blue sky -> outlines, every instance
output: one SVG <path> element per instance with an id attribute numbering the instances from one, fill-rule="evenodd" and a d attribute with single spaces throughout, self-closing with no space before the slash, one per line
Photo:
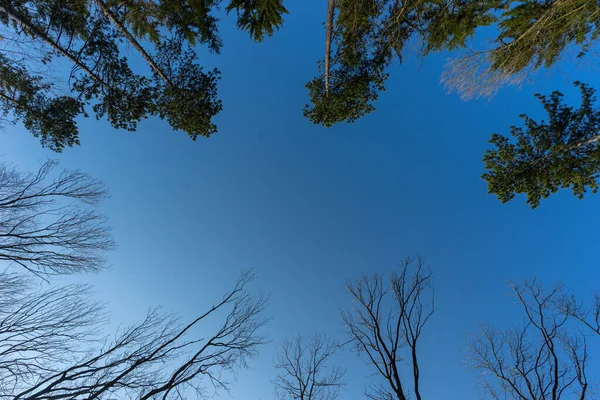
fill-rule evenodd
<path id="1" fill-rule="evenodd" d="M 269 333 L 274 340 L 251 365 L 252 370 L 242 372 L 231 393 L 234 399 L 268 399 L 272 397 L 273 359 L 280 340 L 297 332 L 307 335 L 316 331 L 339 336 L 343 330 L 337 309 L 349 305 L 343 283 L 365 272 L 385 272 L 394 268 L 405 255 L 425 255 L 434 273 L 436 288 L 436 312 L 423 337 L 422 357 L 423 391 L 427 398 L 477 399 L 473 377 L 461 365 L 465 335 L 485 320 L 501 326 L 521 321 L 508 294 L 507 281 L 536 276 L 548 282 L 561 279 L 569 288 L 583 292 L 600 287 L 597 256 L 599 218 L 596 195 L 579 201 L 566 191 L 552 197 L 531 211 L 520 198 L 504 206 L 486 192 L 481 159 L 491 132 L 506 133 L 521 112 L 543 116 L 532 93 L 562 89 L 575 103 L 579 98 L 569 82 L 578 79 L 594 84 L 599 82 L 590 72 L 580 71 L 541 75 L 519 90 L 506 88 L 491 100 L 462 102 L 455 94 L 446 94 L 438 81 L 447 55 L 430 57 L 422 64 L 410 56 L 394 70 L 374 113 L 354 124 L 327 129 L 311 125 L 301 114 L 308 95 L 304 85 L 316 72 L 316 60 L 323 54 L 324 1 L 287 2 L 290 13 L 281 32 L 261 45 L 253 44 L 228 21 L 222 29 L 225 46 L 220 57 L 201 53 L 202 61 L 223 71 L 219 91 L 225 107 L 217 119 L 219 134 L 193 143 L 183 132 L 173 132 L 166 123 L 155 119 L 144 122 L 137 133 L 113 131 L 104 121 L 82 120 L 81 146 L 57 155 L 40 147 L 36 139 L 19 127 L 8 127 L 0 137 L 0 154 L 23 169 L 35 169 L 45 158 L 60 158 L 63 167 L 81 169 L 106 182 L 113 196 L 101 208 L 109 218 L 119 248 L 109 255 L 111 269 L 95 276 L 77 278 L 94 283 L 98 298 L 106 302 L 113 315 L 111 328 L 140 318 L 149 306 L 161 305 L 189 318 L 210 305 L 218 295 L 230 288 L 241 269 L 253 268 L 258 277 L 253 287 L 271 294 Z M 356 356 L 347 352 L 337 359 L 347 368 L 349 385 L 342 398 L 359 399 L 366 384 L 375 378 Z"/>

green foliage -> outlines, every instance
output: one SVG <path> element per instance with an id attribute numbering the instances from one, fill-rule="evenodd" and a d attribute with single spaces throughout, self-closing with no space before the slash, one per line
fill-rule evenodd
<path id="1" fill-rule="evenodd" d="M 425 20 L 429 21 L 422 32 L 424 51 L 425 54 L 438 51 L 450 50 L 454 50 L 465 47 L 469 39 L 473 37 L 477 28 L 492 25 L 496 19 L 494 11 L 504 6 L 506 2 L 505 0 L 487 0 L 481 1 L 458 0 L 443 4 L 437 4 L 433 3 L 427 7 Z"/>
<path id="2" fill-rule="evenodd" d="M 329 93 L 326 94 L 324 77 L 316 77 L 306 85 L 312 102 L 312 106 L 305 105 L 304 116 L 308 118 L 314 123 L 329 127 L 336 123 L 344 121 L 353 122 L 375 109 L 373 103 L 378 97 L 379 91 L 385 90 L 384 83 L 388 76 L 384 71 L 385 64 L 370 60 L 366 60 L 355 66 L 342 66 L 335 71 L 335 82 L 330 88 Z"/>
<path id="3" fill-rule="evenodd" d="M 493 20 L 492 11 L 499 0 L 473 2 L 464 0 L 425 0 L 407 1 L 385 0 L 337 0 L 336 5 L 336 16 L 332 32 L 335 51 L 331 56 L 330 79 L 330 91 L 325 91 L 325 62 L 319 62 L 321 74 L 306 84 L 312 104 L 305 106 L 304 113 L 312 122 L 329 127 L 338 122 L 352 122 L 374 110 L 379 91 L 384 91 L 389 68 L 394 58 L 402 61 L 406 46 L 411 40 L 422 39 L 422 54 L 461 47 L 473 36 L 477 27 L 491 24 Z"/>
<path id="4" fill-rule="evenodd" d="M 379 91 L 383 90 L 393 54 L 401 61 L 409 43 L 420 44 L 419 55 L 424 56 L 430 53 L 465 48 L 479 27 L 493 26 L 497 34 L 489 38 L 490 47 L 480 51 L 469 52 L 451 63 L 443 78 L 447 87 L 458 91 L 465 98 L 493 95 L 503 84 L 520 82 L 529 73 L 541 67 L 552 67 L 568 50 L 577 50 L 575 56 L 580 57 L 588 53 L 600 34 L 600 4 L 595 0 L 432 0 L 336 0 L 336 15 L 332 32 L 335 37 L 330 71 L 324 71 L 325 62 L 319 62 L 320 75 L 307 84 L 311 103 L 305 107 L 304 114 L 314 123 L 328 126 L 345 121 L 352 122 L 374 110 Z M 326 72 L 330 73 L 330 91 L 326 94 L 325 85 Z"/>
<path id="5" fill-rule="evenodd" d="M 544 107 L 548 116 L 548 121 L 537 122 L 526 115 L 521 115 L 525 126 L 521 127 L 512 126 L 510 132 L 515 141 L 498 134 L 493 134 L 490 141 L 496 149 L 486 151 L 483 160 L 487 172 L 481 176 L 487 181 L 489 192 L 497 195 L 502 202 L 506 202 L 514 198 L 515 194 L 525 194 L 529 205 L 533 208 L 537 207 L 542 199 L 562 188 L 570 188 L 575 196 L 581 199 L 588 189 L 597 192 L 600 173 L 600 109 L 593 109 L 596 98 L 594 90 L 586 84 L 575 82 L 581 91 L 581 106 L 577 110 L 564 104 L 562 93 L 555 91 L 550 96 L 536 95 Z"/>
<path id="6" fill-rule="evenodd" d="M 12 113 L 15 119 L 23 122 L 24 126 L 33 133 L 33 135 L 40 138 L 43 145 L 48 147 L 55 151 L 59 152 L 66 146 L 71 146 L 78 143 L 78 130 L 75 121 L 76 117 L 83 114 L 83 105 L 80 101 L 68 96 L 51 97 L 47 95 L 41 77 L 28 74 L 25 67 L 11 62 L 0 54 L 0 105 L 3 116 Z"/>
<path id="7" fill-rule="evenodd" d="M 174 36 L 181 37 L 192 45 L 200 44 L 207 45 L 211 51 L 218 52 L 223 44 L 218 34 L 217 18 L 210 13 L 219 6 L 220 0 L 161 0 L 157 1 L 139 0 L 127 0 L 120 14 L 121 20 L 130 27 L 135 36 L 148 39 L 155 44 L 160 44 L 165 38 L 166 31 Z"/>
<path id="8" fill-rule="evenodd" d="M 219 78 L 219 72 L 215 70 L 205 73 L 201 67 L 194 63 L 195 53 L 189 49 L 185 51 L 182 49 L 181 40 L 176 39 L 163 44 L 159 48 L 157 60 L 159 64 L 169 75 L 174 77 L 173 86 L 164 83 L 156 95 L 159 117 L 166 119 L 173 128 L 185 131 L 195 141 L 199 135 L 208 137 L 218 129 L 211 119 L 222 109 L 221 101 L 217 99 L 217 82 Z"/>
<path id="9" fill-rule="evenodd" d="M 38 96 L 35 103 L 25 112 L 23 112 L 23 123 L 26 129 L 30 130 L 35 137 L 40 137 L 42 145 L 60 153 L 65 146 L 70 147 L 79 143 L 78 134 L 78 128 L 75 122 L 76 117 L 83 113 L 83 104 L 74 98 L 67 96 L 62 96 L 50 99 L 44 97 Z M 17 114 L 21 113 L 20 109 Z"/>
<path id="10" fill-rule="evenodd" d="M 580 58 L 588 54 L 600 35 L 600 4 L 595 0 L 528 0 L 524 1 L 494 0 L 489 2 L 485 0 L 479 4 L 469 4 L 465 10 L 476 9 L 474 20 L 477 24 L 488 23 L 495 25 L 497 34 L 486 40 L 490 45 L 480 50 L 465 52 L 459 57 L 450 62 L 449 67 L 444 73 L 443 80 L 447 88 L 458 91 L 463 98 L 489 97 L 495 94 L 500 87 L 507 84 L 518 85 L 540 68 L 550 68 L 562 59 Z M 486 8 L 490 9 L 485 17 Z"/>
<path id="11" fill-rule="evenodd" d="M 534 1 L 530 0 L 523 2 L 516 2 L 500 16 L 498 26 L 500 32 L 495 41 L 496 46 L 491 53 L 491 69 L 513 74 L 528 68 L 551 67 L 568 46 L 574 44 L 579 47 L 579 57 L 586 53 L 593 42 L 597 39 L 600 32 L 598 21 L 600 14 L 600 6 L 596 0 L 574 0 Z"/>
<path id="12" fill-rule="evenodd" d="M 386 2 L 362 0 L 341 0 L 337 2 L 338 11 L 334 29 L 336 36 L 334 40 L 336 51 L 332 58 L 335 61 L 330 69 L 330 89 L 326 92 L 324 74 L 313 79 L 307 85 L 312 104 L 305 106 L 304 115 L 314 123 L 329 127 L 336 123 L 345 121 L 352 122 L 374 110 L 373 102 L 378 98 L 378 92 L 384 89 L 384 84 L 388 76 L 385 70 L 391 60 L 391 48 L 378 37 L 379 9 Z"/>
<path id="13" fill-rule="evenodd" d="M 241 30 L 247 31 L 253 40 L 259 42 L 263 41 L 265 36 L 272 36 L 275 30 L 279 29 L 283 23 L 283 15 L 288 13 L 287 9 L 283 6 L 282 0 L 232 0 L 226 9 L 229 12 L 235 9 L 238 15 L 237 27 Z"/>
<path id="14" fill-rule="evenodd" d="M 197 57 L 192 47 L 200 43 L 218 53 L 222 45 L 214 12 L 221 4 L 222 0 L 127 0 L 123 2 L 96 0 L 59 0 L 52 2 L 41 0 L 0 0 L 0 23 L 4 28 L 3 33 L 13 35 L 0 40 L 0 104 L 4 118 L 13 122 L 20 121 L 49 148 L 56 151 L 79 143 L 76 120 L 78 116 L 87 116 L 85 110 L 91 108 L 96 118 L 106 118 L 114 128 L 135 131 L 142 119 L 155 115 L 167 120 L 173 129 L 185 131 L 194 141 L 199 135 L 207 137 L 218 131 L 211 119 L 223 109 L 217 94 L 218 70 L 206 72 L 196 63 Z M 253 39 L 260 41 L 280 27 L 286 12 L 281 0 L 232 0 L 226 11 L 238 10 L 238 28 L 249 32 Z M 148 65 L 150 74 L 133 71 L 131 63 L 122 53 L 123 43 L 130 43 Z M 69 61 L 73 67 L 66 79 L 54 76 L 53 59 L 57 57 Z M 35 74 L 35 68 L 45 72 Z"/>
<path id="15" fill-rule="evenodd" d="M 151 95 L 153 84 L 152 80 L 144 76 L 134 73 L 129 66 L 128 60 L 120 55 L 118 47 L 119 36 L 115 31 L 110 29 L 110 23 L 102 17 L 93 21 L 94 32 L 87 39 L 85 46 L 79 50 L 79 60 L 85 65 L 94 65 L 93 71 L 97 78 L 86 73 L 79 73 L 71 76 L 72 83 L 71 88 L 75 93 L 81 93 L 80 97 L 88 104 L 92 103 L 92 108 L 97 118 L 106 117 L 110 124 L 115 128 L 135 131 L 139 121 L 154 113 L 153 99 Z"/>

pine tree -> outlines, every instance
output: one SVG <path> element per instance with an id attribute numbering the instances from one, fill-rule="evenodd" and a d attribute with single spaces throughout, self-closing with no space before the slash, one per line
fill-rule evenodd
<path id="1" fill-rule="evenodd" d="M 142 119 L 153 116 L 166 119 L 174 129 L 184 131 L 194 140 L 199 136 L 209 136 L 218 130 L 211 119 L 223 108 L 217 94 L 217 83 L 220 76 L 217 70 L 205 72 L 198 62 L 193 46 L 201 43 L 217 54 L 222 45 L 218 32 L 217 19 L 212 13 L 221 5 L 221 0 L 129 0 L 117 2 L 102 0 L 59 0 L 52 2 L 41 0 L 0 0 L 0 23 L 14 36 L 3 39 L 0 50 L 1 62 L 14 73 L 3 75 L 0 102 L 5 118 L 24 122 L 27 128 L 42 139 L 42 144 L 56 151 L 79 143 L 76 117 L 87 116 L 86 110 L 91 109 L 97 118 L 106 117 L 112 127 L 134 131 Z M 237 10 L 239 28 L 248 32 L 254 40 L 261 41 L 281 26 L 286 11 L 281 0 L 232 0 L 227 6 L 227 12 Z M 59 85 L 52 73 L 33 73 L 38 65 L 51 66 L 55 57 L 67 60 L 73 66 L 64 85 Z M 134 71 L 121 51 L 124 43 L 132 46 L 149 67 L 147 73 Z M 14 96 L 16 88 L 21 95 L 29 94 L 16 103 Z"/>
<path id="2" fill-rule="evenodd" d="M 486 0 L 475 3 L 462 0 L 329 0 L 326 30 L 326 48 L 324 60 L 319 63 L 320 75 L 306 84 L 312 104 L 305 106 L 304 113 L 312 122 L 329 127 L 338 122 L 353 122 L 374 110 L 374 104 L 380 92 L 384 90 L 389 68 L 394 59 L 402 61 L 406 46 L 410 41 L 420 39 L 422 43 L 421 55 L 425 55 L 431 52 L 463 47 L 478 27 L 491 24 L 494 20 L 493 11 L 499 0 Z"/>
<path id="3" fill-rule="evenodd" d="M 488 183 L 489 192 L 496 195 L 503 202 L 509 201 L 517 194 L 525 194 L 529 205 L 533 208 L 538 206 L 542 198 L 546 198 L 561 188 L 570 188 L 575 196 L 581 199 L 589 188 L 594 194 L 598 189 L 598 180 L 600 176 L 600 109 L 593 108 L 596 100 L 595 91 L 588 85 L 576 82 L 581 92 L 581 105 L 577 110 L 563 103 L 563 95 L 556 90 L 548 97 L 539 94 L 535 95 L 543 105 L 548 116 L 546 121 L 537 122 L 526 115 L 520 115 L 524 122 L 524 127 L 511 126 L 510 132 L 514 142 L 507 137 L 497 134 L 492 135 L 490 142 L 497 147 L 486 152 L 483 158 L 487 172 L 482 176 Z"/>
<path id="4" fill-rule="evenodd" d="M 306 85 L 313 105 L 305 107 L 304 115 L 315 123 L 329 127 L 338 122 L 345 121 L 353 122 L 373 110 L 373 102 L 377 99 L 379 91 L 383 90 L 387 74 L 385 70 L 390 63 L 392 54 L 388 46 L 378 41 L 376 27 L 380 16 L 378 7 L 383 6 L 377 2 L 361 0 L 354 2 L 354 8 L 349 5 L 350 1 L 337 1 L 337 15 L 334 26 L 330 26 L 335 35 L 328 29 L 328 42 L 322 75 L 315 78 Z M 336 47 L 335 54 L 331 56 L 331 46 Z"/>
<path id="5" fill-rule="evenodd" d="M 506 1 L 494 5 L 496 25 L 498 33 L 495 37 L 490 38 L 491 46 L 480 50 L 472 50 L 452 61 L 443 78 L 448 89 L 457 91 L 464 98 L 493 96 L 504 84 L 519 84 L 526 78 L 541 68 L 550 68 L 568 54 L 570 59 L 583 57 L 588 53 L 600 34 L 599 18 L 600 14 L 600 5 L 594 0 L 555 0 L 551 1 L 529 0 L 524 2 Z"/>
<path id="6" fill-rule="evenodd" d="M 442 80 L 448 89 L 457 91 L 463 98 L 493 96 L 502 85 L 519 83 L 538 69 L 552 67 L 566 54 L 574 51 L 573 57 L 582 57 L 588 54 L 600 35 L 600 4 L 593 0 L 528 0 L 524 1 L 500 0 L 328 0 L 328 13 L 326 27 L 326 50 L 324 60 L 319 63 L 320 75 L 307 84 L 311 103 L 304 108 L 305 116 L 315 123 L 327 126 L 346 121 L 352 122 L 374 110 L 378 93 L 384 89 L 389 69 L 395 59 L 401 61 L 409 43 L 421 45 L 416 54 L 423 57 L 433 52 L 464 49 L 470 44 L 470 40 L 481 27 L 494 26 L 496 33 L 483 42 L 492 44 L 482 49 L 470 49 L 451 61 L 442 75 Z"/>

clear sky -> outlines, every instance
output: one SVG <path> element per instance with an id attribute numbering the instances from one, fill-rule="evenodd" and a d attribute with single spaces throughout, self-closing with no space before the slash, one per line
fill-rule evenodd
<path id="1" fill-rule="evenodd" d="M 219 134 L 193 143 L 183 132 L 173 132 L 165 122 L 154 119 L 144 122 L 137 133 L 113 131 L 105 121 L 82 120 L 81 146 L 57 155 L 45 149 L 21 127 L 8 127 L 0 137 L 0 154 L 26 171 L 34 169 L 48 157 L 61 159 L 63 167 L 81 169 L 106 182 L 113 196 L 101 207 L 109 219 L 119 248 L 109 255 L 111 269 L 95 276 L 77 278 L 95 283 L 98 298 L 109 303 L 114 326 L 139 319 L 149 306 L 161 305 L 188 318 L 212 304 L 212 300 L 231 287 L 240 270 L 252 267 L 259 278 L 252 287 L 272 294 L 268 314 L 274 318 L 267 329 L 273 340 L 251 364 L 252 370 L 242 372 L 231 393 L 234 399 L 272 399 L 271 379 L 276 375 L 271 365 L 280 341 L 296 332 L 340 335 L 343 329 L 337 309 L 349 305 L 343 282 L 364 272 L 385 272 L 394 268 L 405 255 L 425 255 L 435 275 L 436 311 L 422 341 L 423 394 L 430 399 L 476 399 L 474 379 L 461 365 L 465 335 L 482 320 L 502 326 L 522 320 L 508 294 L 508 281 L 536 275 L 548 283 L 558 279 L 582 293 L 600 286 L 597 256 L 599 233 L 598 195 L 579 201 L 566 191 L 551 197 L 532 212 L 521 197 L 504 206 L 486 192 L 481 159 L 491 132 L 506 133 L 519 114 L 544 115 L 532 93 L 562 89 L 577 103 L 578 97 L 570 82 L 576 78 L 599 86 L 593 74 L 579 71 L 540 76 L 520 90 L 505 89 L 492 100 L 463 102 L 455 94 L 446 94 L 438 81 L 447 55 L 429 57 L 422 64 L 410 56 L 394 70 L 374 113 L 354 124 L 327 129 L 314 126 L 301 115 L 308 96 L 304 84 L 316 74 L 316 62 L 323 52 L 325 4 L 324 0 L 286 2 L 290 12 L 281 31 L 261 45 L 252 43 L 227 20 L 222 29 L 225 46 L 220 57 L 201 53 L 202 61 L 223 71 L 219 90 L 225 109 L 218 117 Z M 342 398 L 359 399 L 366 384 L 375 379 L 356 356 L 347 352 L 337 359 L 347 368 L 349 385 Z"/>

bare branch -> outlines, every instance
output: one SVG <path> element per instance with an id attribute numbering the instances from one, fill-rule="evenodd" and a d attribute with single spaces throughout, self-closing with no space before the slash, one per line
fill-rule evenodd
<path id="1" fill-rule="evenodd" d="M 83 354 L 69 353 L 60 347 L 63 342 L 57 339 L 59 345 L 54 345 L 55 353 L 42 355 L 38 358 L 39 368 L 28 370 L 28 376 L 14 371 L 10 385 L 0 386 L 0 398 L 38 400 L 75 399 L 179 399 L 192 392 L 201 394 L 207 385 L 228 390 L 229 386 L 228 378 L 235 378 L 239 368 L 246 366 L 247 359 L 256 356 L 259 346 L 267 341 L 259 332 L 266 322 L 263 313 L 266 300 L 264 296 L 254 296 L 247 292 L 246 286 L 252 279 L 252 273 L 246 272 L 241 275 L 234 288 L 209 310 L 186 325 L 180 325 L 174 316 L 151 310 L 143 321 L 122 330 L 110 341 L 105 341 L 104 345 Z M 42 301 L 38 309 L 64 310 L 66 306 L 58 301 L 47 305 Z M 76 295 L 68 295 L 75 312 L 82 308 L 72 301 Z M 17 319 L 24 313 L 19 307 L 10 316 Z M 46 322 L 44 312 L 37 315 L 43 326 Z M 6 342 L 0 334 L 0 352 Z M 70 344 L 72 338 L 64 337 L 65 346 Z M 64 363 L 60 356 L 71 356 Z M 75 315 L 81 320 L 86 321 L 85 316 Z M 59 290 L 53 296 L 61 299 Z M 67 329 L 60 326 L 53 329 Z M 72 318 L 74 324 L 78 318 Z"/>
<path id="2" fill-rule="evenodd" d="M 579 331 L 571 329 L 568 316 L 557 303 L 563 296 L 562 286 L 556 285 L 546 290 L 535 279 L 513 286 L 513 292 L 525 314 L 524 322 L 521 326 L 504 331 L 483 325 L 479 334 L 472 337 L 468 344 L 468 352 L 467 365 L 481 374 L 482 389 L 494 399 L 551 400 L 558 400 L 568 395 L 581 400 L 585 399 L 588 387 L 586 372 L 588 357 L 585 338 Z"/>
<path id="3" fill-rule="evenodd" d="M 417 346 L 423 328 L 434 312 L 432 273 L 425 267 L 425 261 L 421 258 L 406 258 L 402 263 L 399 272 L 391 274 L 388 284 L 381 275 L 376 274 L 369 276 L 365 275 L 355 283 L 349 281 L 347 288 L 356 306 L 351 312 L 342 312 L 342 316 L 347 328 L 351 343 L 353 343 L 357 352 L 366 354 L 369 364 L 373 365 L 377 373 L 385 379 L 385 384 L 374 387 L 368 397 L 379 400 L 395 398 L 402 400 L 408 399 L 412 391 L 416 399 L 422 400 L 419 384 L 420 374 Z M 407 361 L 411 367 L 412 385 L 404 381 L 399 368 L 402 361 Z M 410 274 L 412 268 L 414 273 Z M 431 299 L 427 300 L 428 295 Z"/>
<path id="4" fill-rule="evenodd" d="M 0 164 L 0 260 L 22 267 L 38 275 L 65 274 L 77 272 L 96 272 L 104 266 L 103 252 L 112 249 L 114 245 L 104 218 L 93 207 L 108 195 L 102 183 L 79 171 L 63 171 L 54 178 L 49 177 L 58 164 L 58 161 L 46 161 L 35 174 L 22 173 L 5 164 Z"/>
<path id="5" fill-rule="evenodd" d="M 59 372 L 60 368 L 75 361 L 86 354 L 87 347 L 99 338 L 99 328 L 107 319 L 100 305 L 90 300 L 91 294 L 89 287 L 80 285 L 73 285 L 41 291 L 34 290 L 33 284 L 29 279 L 15 273 L 3 272 L 0 275 L 0 397 L 10 397 L 19 386 L 32 384 L 42 375 Z"/>
<path id="6" fill-rule="evenodd" d="M 345 386 L 344 376 L 345 372 L 342 368 L 335 366 L 331 368 L 326 367 L 328 360 L 337 353 L 339 346 L 334 340 L 328 340 L 324 335 L 316 334 L 310 337 L 309 343 L 305 343 L 301 335 L 297 335 L 291 340 L 284 341 L 280 350 L 275 366 L 280 372 L 274 382 L 276 389 L 277 398 L 281 400 L 334 400 L 338 398 L 340 390 Z"/>
<path id="7" fill-rule="evenodd" d="M 594 292 L 592 297 L 591 304 L 588 304 L 581 299 L 571 294 L 564 294 L 559 301 L 559 306 L 561 311 L 575 319 L 584 325 L 588 329 L 600 336 L 600 292 Z"/>

